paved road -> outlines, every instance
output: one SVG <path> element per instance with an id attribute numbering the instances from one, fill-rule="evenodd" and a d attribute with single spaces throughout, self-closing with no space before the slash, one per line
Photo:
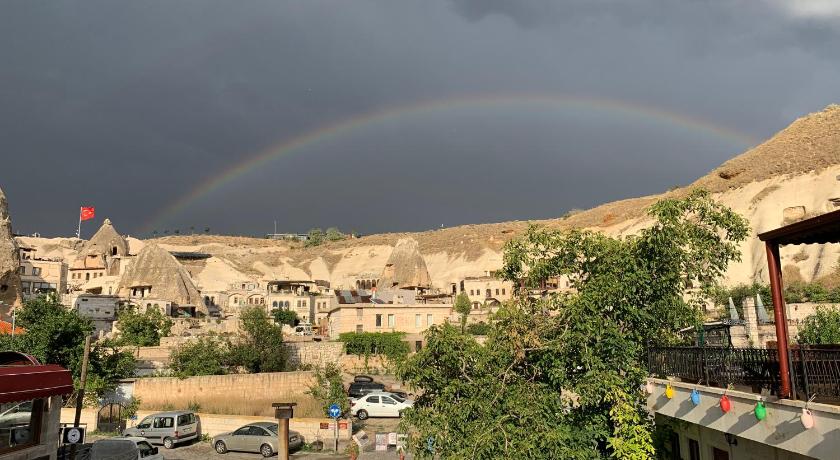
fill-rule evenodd
<path id="1" fill-rule="evenodd" d="M 166 460 L 261 460 L 262 456 L 258 454 L 233 452 L 229 452 L 223 455 L 216 453 L 208 441 L 187 446 L 181 446 L 171 450 L 160 449 Z M 350 456 L 336 454 L 327 452 L 298 452 L 289 456 L 293 459 L 298 460 L 339 460 L 348 459 Z M 362 452 L 359 457 L 359 460 L 398 460 L 400 456 L 393 452 Z M 406 457 L 410 460 L 412 456 Z"/>

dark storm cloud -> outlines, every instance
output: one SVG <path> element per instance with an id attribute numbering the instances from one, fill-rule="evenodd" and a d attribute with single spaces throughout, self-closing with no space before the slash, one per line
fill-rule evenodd
<path id="1" fill-rule="evenodd" d="M 566 94 L 620 101 L 690 115 L 761 139 L 796 118 L 840 99 L 840 65 L 836 60 L 839 11 L 828 3 L 808 6 L 781 1 L 443 0 L 396 2 L 383 0 L 280 2 L 173 1 L 5 2 L 0 24 L 0 185 L 9 197 L 16 230 L 69 235 L 75 228 L 78 205 L 91 204 L 125 231 L 203 228 L 221 232 L 261 233 L 276 219 L 289 230 L 335 225 L 364 232 L 421 229 L 461 223 L 558 216 L 568 209 L 685 184 L 744 148 L 705 132 L 681 129 L 671 124 L 595 111 L 546 110 L 501 106 L 444 110 L 421 116 L 397 116 L 278 158 L 156 222 L 154 218 L 177 199 L 265 149 L 324 126 L 384 109 L 478 94 Z"/>

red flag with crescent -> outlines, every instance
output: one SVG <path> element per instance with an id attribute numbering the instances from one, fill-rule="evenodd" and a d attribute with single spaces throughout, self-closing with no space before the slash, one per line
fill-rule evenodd
<path id="1" fill-rule="evenodd" d="M 83 221 L 87 220 L 92 219 L 95 217 L 95 208 L 93 207 L 81 207 L 80 214 L 80 220 Z"/>

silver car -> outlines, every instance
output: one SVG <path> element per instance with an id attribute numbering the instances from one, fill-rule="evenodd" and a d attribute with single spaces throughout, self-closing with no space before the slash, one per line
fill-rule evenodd
<path id="1" fill-rule="evenodd" d="M 278 426 L 276 422 L 256 422 L 239 428 L 233 432 L 220 434 L 213 438 L 213 446 L 217 453 L 222 454 L 230 451 L 257 452 L 268 458 L 278 451 Z M 289 430 L 289 451 L 299 449 L 303 444 L 303 439 L 299 432 Z"/>
<path id="2" fill-rule="evenodd" d="M 124 430 L 123 436 L 133 436 L 146 438 L 150 443 L 162 444 L 167 449 L 173 449 L 177 444 L 201 438 L 200 419 L 193 411 L 172 411 L 153 414 L 145 418 L 135 426 Z"/>

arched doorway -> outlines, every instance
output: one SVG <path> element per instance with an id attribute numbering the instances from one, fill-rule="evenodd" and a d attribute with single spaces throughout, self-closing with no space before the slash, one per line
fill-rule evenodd
<path id="1" fill-rule="evenodd" d="M 97 431 L 102 432 L 107 432 L 111 433 L 116 432 L 122 433 L 126 426 L 125 418 L 123 417 L 124 407 L 117 403 L 111 403 L 103 406 L 99 411 L 97 417 Z"/>

